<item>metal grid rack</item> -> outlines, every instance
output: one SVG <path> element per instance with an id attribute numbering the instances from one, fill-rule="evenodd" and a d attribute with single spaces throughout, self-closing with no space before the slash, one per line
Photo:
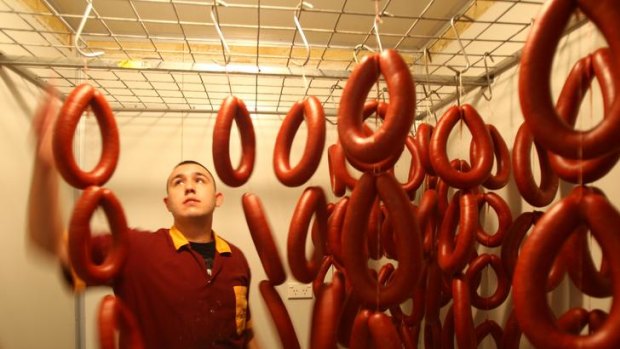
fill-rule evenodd
<path id="1" fill-rule="evenodd" d="M 193 0 L 108 0 L 104 1 L 38 0 L 0 0 L 0 65 L 17 71 L 39 85 L 52 84 L 66 95 L 77 84 L 87 81 L 102 90 L 115 111 L 160 112 L 216 112 L 221 100 L 231 93 L 243 99 L 254 114 L 284 114 L 293 103 L 307 95 L 315 95 L 322 101 L 328 116 L 335 116 L 341 91 L 356 62 L 355 55 L 362 56 L 379 47 L 396 48 L 410 65 L 416 84 L 417 113 L 421 116 L 455 100 L 457 93 L 487 87 L 495 76 L 517 64 L 532 18 L 545 0 L 430 0 L 424 1 L 402 0 L 360 1 L 356 0 L 312 0 L 300 2 L 293 0 L 247 0 L 206 2 Z M 94 58 L 81 57 L 77 52 L 74 40 L 79 42 L 80 50 L 88 52 L 104 51 L 104 55 Z M 387 95 L 385 84 L 380 81 L 376 92 L 371 92 L 370 99 Z M 94 7 L 83 24 L 84 10 L 90 3 Z M 575 21 L 569 29 L 577 27 L 581 22 Z M 376 39 L 375 22 L 380 40 Z"/>

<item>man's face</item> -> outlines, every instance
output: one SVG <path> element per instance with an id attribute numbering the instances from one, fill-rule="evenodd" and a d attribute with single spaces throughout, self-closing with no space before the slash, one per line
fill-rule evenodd
<path id="1" fill-rule="evenodd" d="M 222 198 L 221 193 L 216 193 L 214 180 L 209 172 L 199 165 L 190 163 L 178 166 L 173 170 L 168 179 L 167 186 L 168 195 L 164 199 L 167 208 L 172 214 L 175 219 L 180 218 L 196 218 L 206 216 L 212 213 L 216 207 L 220 205 Z"/>

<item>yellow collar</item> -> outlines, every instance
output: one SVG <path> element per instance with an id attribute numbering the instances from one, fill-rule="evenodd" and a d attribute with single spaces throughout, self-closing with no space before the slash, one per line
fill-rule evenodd
<path id="1" fill-rule="evenodd" d="M 186 245 L 190 243 L 185 236 L 174 226 L 172 226 L 169 231 L 169 233 L 176 250 L 177 250 Z M 213 236 L 215 243 L 215 247 L 216 251 L 220 254 L 225 253 L 231 253 L 231 249 L 229 244 L 225 240 L 221 238 L 213 231 Z"/>

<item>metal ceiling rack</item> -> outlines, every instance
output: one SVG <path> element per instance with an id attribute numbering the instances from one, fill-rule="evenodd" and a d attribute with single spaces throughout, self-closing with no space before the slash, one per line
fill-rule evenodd
<path id="1" fill-rule="evenodd" d="M 87 3 L 63 0 L 0 0 L 0 64 L 18 72 L 38 85 L 53 84 L 65 95 L 77 84 L 85 80 L 102 90 L 116 111 L 201 113 L 217 111 L 221 100 L 231 92 L 247 101 L 248 108 L 256 114 L 282 114 L 287 112 L 291 104 L 309 94 L 317 96 L 323 103 L 328 116 L 335 116 L 342 88 L 355 64 L 354 53 L 356 47 L 377 47 L 372 26 L 377 14 L 382 19 L 380 35 L 384 47 L 396 48 L 406 60 L 417 83 L 416 94 L 419 116 L 454 101 L 456 88 L 461 84 L 465 91 L 487 87 L 493 77 L 517 64 L 533 15 L 544 1 L 494 0 L 430 0 L 414 8 L 412 0 L 381 0 L 376 11 L 373 3 L 349 0 L 315 1 L 313 8 L 290 0 L 291 6 L 280 6 L 281 1 L 200 2 L 188 0 L 111 0 L 96 2 L 81 32 L 80 43 L 84 52 L 104 51 L 104 56 L 87 58 L 78 55 L 72 43 Z M 222 65 L 222 44 L 216 31 L 220 27 L 230 48 L 227 65 Z M 292 16 L 298 19 L 309 42 L 309 52 L 304 46 Z M 212 7 L 219 11 L 217 23 L 208 17 Z M 294 65 L 308 53 L 309 57 L 306 67 Z M 386 92 L 385 83 L 381 80 L 378 91 Z"/>

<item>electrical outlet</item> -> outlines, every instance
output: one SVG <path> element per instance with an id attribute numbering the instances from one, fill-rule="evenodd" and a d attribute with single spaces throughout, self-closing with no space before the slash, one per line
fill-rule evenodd
<path id="1" fill-rule="evenodd" d="M 310 284 L 288 283 L 287 298 L 290 299 L 309 299 L 313 298 L 312 285 Z"/>

